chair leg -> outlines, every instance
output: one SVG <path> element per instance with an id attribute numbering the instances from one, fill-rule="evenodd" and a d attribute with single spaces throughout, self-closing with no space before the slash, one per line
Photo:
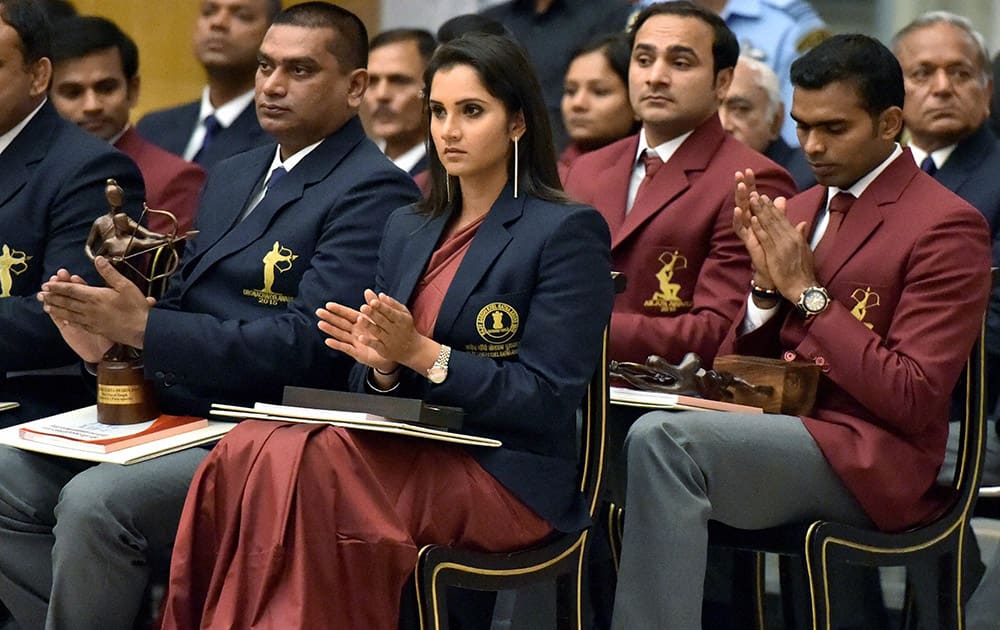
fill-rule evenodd
<path id="1" fill-rule="evenodd" d="M 415 585 L 417 592 L 420 626 L 420 630 L 448 630 L 449 626 L 448 621 L 447 586 L 441 584 L 436 581 L 428 579 L 429 575 L 421 575 L 421 579 L 416 580 Z M 422 584 L 423 580 L 428 580 L 426 584 Z"/>
<path id="2" fill-rule="evenodd" d="M 960 552 L 957 548 L 939 558 L 938 577 L 937 583 L 938 589 L 937 610 L 938 627 L 942 630 L 962 630 L 965 626 L 964 606 L 961 600 L 961 583 L 959 569 Z"/>
<path id="3" fill-rule="evenodd" d="M 809 558 L 806 569 L 809 588 L 810 613 L 809 618 L 815 630 L 833 630 L 830 600 L 830 577 L 828 571 L 829 567 L 823 560 L 821 545 L 810 545 L 807 550 Z"/>

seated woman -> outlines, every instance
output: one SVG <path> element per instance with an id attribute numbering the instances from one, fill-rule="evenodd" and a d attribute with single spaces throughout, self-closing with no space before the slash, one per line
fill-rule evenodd
<path id="1" fill-rule="evenodd" d="M 602 35 L 588 42 L 576 52 L 568 67 L 564 82 L 564 90 L 561 106 L 563 122 L 571 141 L 560 157 L 558 164 L 561 177 L 579 155 L 599 148 L 637 132 L 639 125 L 631 107 L 628 90 L 628 70 L 631 53 L 627 37 L 621 33 Z"/>
<path id="2" fill-rule="evenodd" d="M 330 302 L 317 311 L 328 347 L 356 358 L 355 389 L 414 398 L 465 408 L 464 432 L 502 440 L 502 448 L 477 448 L 321 425 L 243 421 L 219 443 L 196 475 L 185 506 L 172 561 L 165 628 L 270 627 L 397 629 L 401 590 L 414 569 L 419 547 L 432 543 L 499 552 L 538 543 L 557 530 L 574 530 L 587 522 L 587 511 L 576 483 L 575 413 L 599 359 L 601 338 L 612 307 L 608 227 L 596 210 L 569 203 L 560 190 L 547 117 L 538 82 L 520 47 L 504 37 L 475 34 L 439 47 L 427 68 L 431 187 L 427 200 L 395 211 L 386 226 L 374 290 L 366 291 L 359 309 Z"/>

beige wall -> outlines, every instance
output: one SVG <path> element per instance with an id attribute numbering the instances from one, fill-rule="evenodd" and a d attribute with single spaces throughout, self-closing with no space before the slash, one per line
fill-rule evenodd
<path id="1" fill-rule="evenodd" d="M 198 98 L 205 78 L 192 53 L 191 33 L 200 3 L 196 0 L 72 0 L 81 15 L 99 15 L 113 20 L 136 41 L 140 51 L 140 72 L 142 83 L 140 100 L 133 117 L 135 121 L 145 112 Z M 377 32 L 379 21 L 379 0 L 342 0 L 337 3 L 360 16 L 371 34 Z M 284 0 L 285 7 L 300 3 L 305 0 Z"/>

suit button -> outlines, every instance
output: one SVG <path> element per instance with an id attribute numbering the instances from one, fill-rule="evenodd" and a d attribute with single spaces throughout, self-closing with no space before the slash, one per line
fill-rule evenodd
<path id="1" fill-rule="evenodd" d="M 156 371 L 153 376 L 158 380 L 163 380 L 165 376 L 164 372 L 160 371 Z"/>
<path id="2" fill-rule="evenodd" d="M 826 360 L 823 356 L 818 356 L 814 358 L 814 363 L 820 367 L 822 372 L 826 373 L 830 371 L 830 366 Z"/>
<path id="3" fill-rule="evenodd" d="M 785 351 L 782 357 L 784 361 L 789 362 L 795 361 L 797 357 L 796 353 L 793 351 Z"/>

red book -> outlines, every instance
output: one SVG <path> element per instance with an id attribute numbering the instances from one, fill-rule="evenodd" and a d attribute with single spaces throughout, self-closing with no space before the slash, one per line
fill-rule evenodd
<path id="1" fill-rule="evenodd" d="M 107 425 L 99 423 L 91 417 L 83 417 L 70 414 L 62 414 L 45 421 L 33 423 L 20 427 L 19 434 L 22 439 L 90 452 L 106 453 L 176 435 L 208 426 L 208 419 L 183 416 L 162 415 L 152 421 L 130 425 Z"/>

